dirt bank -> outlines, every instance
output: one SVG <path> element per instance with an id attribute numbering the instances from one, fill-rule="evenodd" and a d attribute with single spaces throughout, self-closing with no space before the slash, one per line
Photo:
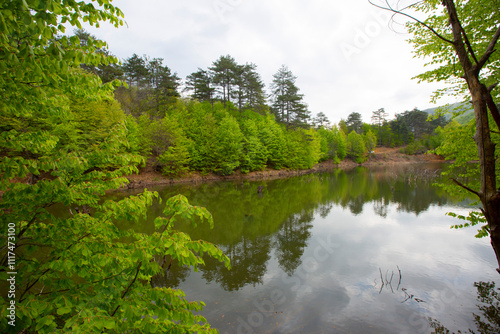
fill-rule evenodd
<path id="1" fill-rule="evenodd" d="M 400 148 L 388 148 L 382 147 L 380 148 L 376 148 L 374 154 L 372 154 L 371 160 L 365 162 L 361 165 L 369 166 L 374 165 L 396 165 L 408 163 L 436 162 L 445 162 L 445 159 L 441 156 L 436 155 L 432 154 L 424 154 L 412 155 L 410 156 L 400 152 Z"/>
<path id="2" fill-rule="evenodd" d="M 178 178 L 171 178 L 163 176 L 161 173 L 154 171 L 150 163 L 140 170 L 139 174 L 134 174 L 127 177 L 130 182 L 127 188 L 142 188 L 157 185 L 163 185 L 177 183 L 197 183 L 211 181 L 234 180 L 250 180 L 273 179 L 302 175 L 332 170 L 336 168 L 345 169 L 350 169 L 359 165 L 351 160 L 345 160 L 339 164 L 335 164 L 331 161 L 322 162 L 307 170 L 276 170 L 268 169 L 261 171 L 257 171 L 244 174 L 238 171 L 228 176 L 222 176 L 214 174 L 203 175 L 197 172 L 193 172 Z M 443 158 L 439 156 L 428 154 L 424 154 L 409 156 L 399 152 L 399 148 L 376 148 L 370 159 L 360 165 L 369 167 L 372 166 L 396 165 L 427 162 L 444 162 Z"/>

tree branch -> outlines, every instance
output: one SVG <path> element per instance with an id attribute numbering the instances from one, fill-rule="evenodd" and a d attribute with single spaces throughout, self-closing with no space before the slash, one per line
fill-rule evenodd
<path id="1" fill-rule="evenodd" d="M 19 303 L 21 303 L 23 300 L 24 295 L 42 278 L 50 269 L 46 269 L 37 279 L 30 284 L 27 284 L 26 288 L 25 289 L 21 295 L 19 299 Z"/>
<path id="2" fill-rule="evenodd" d="M 22 294 L 20 298 L 20 302 L 22 301 L 22 297 L 38 282 L 40 278 L 44 276 L 50 269 L 46 269 L 46 270 L 42 272 L 38 278 L 32 283 L 31 284 L 27 283 L 25 291 Z M 77 243 L 88 236 L 92 234 L 90 232 L 79 239 L 78 242 L 69 245 L 66 249 L 67 250 L 69 249 Z M 54 259 L 47 262 L 56 261 L 60 259 L 61 257 L 62 256 L 58 256 L 58 257 Z"/>
<path id="3" fill-rule="evenodd" d="M 126 295 L 129 291 L 130 289 L 137 279 L 140 269 L 142 265 L 142 261 L 140 261 L 136 270 L 135 276 L 126 289 L 123 293 L 121 297 L 121 299 L 124 299 Z M 111 316 L 113 317 L 120 307 L 120 305 L 118 305 L 112 313 Z"/>
<path id="4" fill-rule="evenodd" d="M 402 10 L 398 10 L 391 7 L 387 0 L 385 1 L 388 7 L 384 7 L 380 5 L 378 5 L 372 2 L 372 0 L 368 0 L 369 3 L 374 6 L 378 8 L 392 12 L 395 14 L 399 14 L 409 18 L 424 26 L 436 36 L 440 39 L 450 44 L 455 45 L 454 41 L 452 41 L 439 34 L 436 30 L 427 24 L 412 16 L 403 12 Z M 404 8 L 408 8 L 418 3 L 418 2 L 414 4 L 406 7 Z"/>
<path id="5" fill-rule="evenodd" d="M 455 184 L 472 193 L 479 197 L 481 197 L 479 193 L 461 183 L 455 179 L 451 178 L 449 179 L 455 183 Z"/>
<path id="6" fill-rule="evenodd" d="M 90 285 L 91 285 L 105 281 L 121 275 L 122 275 L 123 271 L 122 271 L 118 273 L 99 280 L 88 283 Z M 72 290 L 69 288 L 67 289 L 63 289 L 54 291 L 44 292 L 39 293 L 39 295 L 46 295 L 55 293 L 66 292 Z"/>
<path id="7" fill-rule="evenodd" d="M 487 87 L 488 92 L 491 93 L 492 90 L 497 87 L 499 83 L 498 82 L 492 85 Z"/>
<path id="8" fill-rule="evenodd" d="M 24 229 L 20 230 L 17 236 L 17 239 L 21 239 L 22 235 L 28 230 L 35 221 L 39 213 L 38 209 L 44 209 L 49 207 L 54 204 L 51 198 L 51 201 L 41 206 L 37 209 L 36 208 L 35 213 L 33 217 L 29 222 Z"/>
<path id="9" fill-rule="evenodd" d="M 486 87 L 483 83 L 481 88 L 483 97 L 485 99 L 487 106 L 498 128 L 500 129 L 500 112 L 497 106 L 492 97 L 491 92 L 495 85 L 493 85 L 489 87 Z"/>
<path id="10" fill-rule="evenodd" d="M 478 72 L 479 72 L 486 63 L 491 55 L 495 50 L 495 46 L 497 42 L 500 37 L 500 25 L 499 25 L 495 33 L 486 50 L 483 55 L 480 59 L 476 66 L 477 66 Z"/>
<path id="11" fill-rule="evenodd" d="M 465 44 L 467 47 L 469 53 L 472 57 L 477 65 L 479 62 L 476 56 L 471 44 L 463 27 L 460 20 L 459 22 L 458 20 L 458 24 L 462 33 L 462 34 Z"/>

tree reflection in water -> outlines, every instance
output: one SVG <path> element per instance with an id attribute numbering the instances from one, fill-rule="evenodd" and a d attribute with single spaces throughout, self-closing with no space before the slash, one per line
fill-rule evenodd
<path id="1" fill-rule="evenodd" d="M 195 239 L 204 239 L 218 245 L 231 260 L 232 270 L 228 271 L 218 262 L 206 258 L 206 265 L 200 268 L 205 279 L 219 283 L 226 291 L 238 290 L 247 285 L 260 284 L 265 273 L 267 264 L 274 250 L 280 268 L 290 277 L 302 263 L 302 257 L 307 246 L 315 216 L 327 217 L 334 206 L 338 205 L 356 215 L 363 214 L 365 204 L 372 202 L 375 215 L 387 217 L 389 206 L 396 204 L 397 212 L 410 212 L 417 215 L 427 210 L 432 205 L 443 205 L 448 201 L 446 196 L 431 185 L 433 177 L 438 173 L 423 173 L 427 170 L 417 166 L 406 166 L 402 168 L 391 168 L 390 173 L 384 168 L 356 168 L 350 171 L 336 170 L 330 173 L 313 174 L 300 177 L 270 181 L 244 182 L 222 182 L 193 185 L 177 185 L 159 190 L 162 198 L 166 199 L 178 192 L 188 197 L 193 205 L 205 206 L 212 214 L 216 223 L 213 231 L 203 224 L 195 228 L 180 222 L 175 226 Z M 177 287 L 190 272 L 177 267 L 175 260 L 168 272 L 155 278 L 155 285 Z M 152 233 L 154 229 L 153 218 L 162 214 L 163 206 L 157 203 L 150 208 L 148 222 L 141 221 L 134 226 L 124 225 L 124 229 L 133 228 L 137 231 Z"/>
<path id="2" fill-rule="evenodd" d="M 495 282 L 484 282 L 480 281 L 473 284 L 477 289 L 477 300 L 479 303 L 477 307 L 480 313 L 479 314 L 473 313 L 475 326 L 476 324 L 477 333 L 484 334 L 496 334 L 500 333 L 500 289 L 495 287 Z M 430 324 L 436 334 L 448 334 L 452 333 L 436 319 L 429 318 Z M 473 329 L 468 329 L 468 333 L 476 333 Z M 456 334 L 463 332 L 459 330 Z"/>
<path id="3" fill-rule="evenodd" d="M 174 261 L 164 275 L 158 275 L 153 282 L 156 286 L 179 287 L 207 302 L 207 319 L 221 330 L 232 333 L 242 319 L 251 324 L 262 317 L 262 326 L 251 326 L 257 333 L 265 328 L 281 328 L 274 333 L 292 333 L 294 324 L 302 326 L 294 332 L 330 332 L 332 324 L 343 326 L 344 332 L 373 333 L 431 332 L 429 316 L 449 322 L 448 314 L 458 311 L 452 303 L 444 304 L 443 284 L 450 280 L 446 269 L 439 268 L 439 277 L 420 275 L 423 270 L 434 270 L 436 263 L 445 263 L 454 272 L 461 267 L 462 256 L 447 264 L 449 258 L 432 253 L 446 251 L 428 230 L 450 234 L 447 221 L 437 218 L 449 207 L 468 209 L 468 203 L 458 203 L 440 189 L 433 186 L 437 172 L 426 172 L 431 167 L 425 166 L 422 172 L 414 165 L 397 168 L 357 168 L 347 171 L 341 170 L 286 179 L 173 185 L 158 190 L 163 200 L 180 193 L 188 197 L 193 205 L 204 206 L 212 213 L 215 223 L 213 231 L 203 224 L 194 227 L 179 220 L 175 226 L 193 239 L 204 239 L 218 245 L 231 260 L 232 270 L 227 270 L 220 263 L 207 258 L 197 274 L 192 274 L 190 269 L 181 267 Z M 153 218 L 163 212 L 162 203 L 156 203 L 151 209 L 147 218 L 135 226 L 125 225 L 120 227 L 150 233 L 154 230 Z M 454 298 L 468 297 L 473 281 L 489 281 L 493 278 L 468 273 L 478 268 L 465 265 L 468 287 L 461 286 Z M 460 312 L 467 317 L 454 329 L 470 327 L 473 319 L 470 311 Z M 288 301 L 268 305 L 273 292 L 277 292 Z M 433 319 L 434 333 L 450 333 L 445 327 Z M 265 303 L 265 309 L 280 312 L 280 323 L 263 311 Z M 499 333 L 498 326 L 485 327 L 480 333 Z M 383 307 L 369 303 L 379 292 Z M 436 313 L 436 305 L 441 302 L 446 312 Z M 470 310 L 474 302 L 469 299 L 462 302 Z M 388 307 L 397 310 L 396 314 L 384 315 Z M 401 273 L 396 263 L 406 264 Z M 360 310 L 367 311 L 360 319 Z M 420 240 L 419 235 L 431 237 Z"/>

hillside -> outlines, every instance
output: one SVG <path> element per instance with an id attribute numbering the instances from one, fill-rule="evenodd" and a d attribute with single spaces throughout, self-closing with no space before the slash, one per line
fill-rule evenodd
<path id="1" fill-rule="evenodd" d="M 455 118 L 454 119 L 460 124 L 465 124 L 469 122 L 474 116 L 472 104 L 465 102 L 460 102 L 449 105 L 445 105 L 434 108 L 425 109 L 423 111 L 433 116 L 437 112 L 442 112 L 444 111 L 443 115 L 449 120 L 454 116 L 452 115 L 459 113 L 463 113 Z"/>

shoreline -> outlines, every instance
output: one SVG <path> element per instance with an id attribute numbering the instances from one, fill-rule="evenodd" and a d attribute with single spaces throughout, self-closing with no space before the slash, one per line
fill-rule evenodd
<path id="1" fill-rule="evenodd" d="M 371 159 L 359 164 L 351 160 L 347 159 L 337 164 L 330 160 L 319 163 L 310 169 L 298 170 L 281 169 L 281 170 L 268 169 L 250 172 L 246 174 L 236 171 L 232 174 L 227 176 L 223 176 L 211 173 L 204 175 L 198 172 L 190 172 L 183 176 L 175 178 L 165 176 L 158 172 L 154 171 L 149 164 L 145 167 L 139 169 L 139 173 L 125 176 L 130 182 L 119 189 L 138 189 L 152 186 L 156 186 L 187 183 L 200 183 L 218 181 L 257 180 L 268 180 L 284 178 L 331 171 L 337 169 L 347 170 L 360 166 L 368 167 L 369 168 L 374 167 L 404 165 L 422 163 L 444 163 L 445 161 L 443 157 L 432 154 L 422 154 L 409 156 L 399 152 L 399 148 L 376 148 L 372 155 Z"/>

